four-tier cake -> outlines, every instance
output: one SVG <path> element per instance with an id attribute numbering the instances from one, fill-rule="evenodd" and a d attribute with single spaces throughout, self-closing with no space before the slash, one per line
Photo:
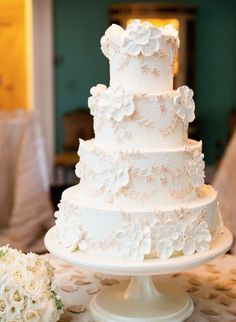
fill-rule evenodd
<path id="1" fill-rule="evenodd" d="M 179 46 L 178 32 L 170 25 L 160 28 L 154 27 L 151 23 L 134 20 L 124 29 L 116 24 L 109 27 L 101 40 L 101 50 L 110 61 L 110 87 L 100 84 L 92 88 L 88 103 L 91 113 L 94 117 L 95 138 L 89 141 L 80 140 L 79 152 L 80 160 L 76 167 L 76 174 L 80 179 L 80 184 L 72 187 L 64 191 L 56 216 L 56 231 L 58 240 L 62 246 L 74 251 L 86 252 L 90 254 L 139 260 L 151 257 L 167 258 L 178 255 L 187 255 L 207 251 L 222 230 L 222 221 L 217 200 L 217 193 L 210 185 L 204 185 L 204 165 L 202 149 L 202 143 L 187 139 L 188 124 L 194 120 L 195 104 L 193 98 L 193 91 L 184 85 L 173 91 L 173 71 L 176 54 Z"/>

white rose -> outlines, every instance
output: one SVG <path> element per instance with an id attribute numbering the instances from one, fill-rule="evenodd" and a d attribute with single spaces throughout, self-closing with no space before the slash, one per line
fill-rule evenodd
<path id="1" fill-rule="evenodd" d="M 39 278 L 34 278 L 27 280 L 24 286 L 23 287 L 24 290 L 26 295 L 33 298 L 37 298 L 39 295 L 45 291 L 46 286 L 44 283 L 43 279 Z"/>
<path id="2" fill-rule="evenodd" d="M 14 266 L 10 272 L 10 275 L 12 279 L 13 283 L 20 284 L 22 284 L 26 279 L 27 281 L 27 276 L 28 274 L 26 268 L 27 267 L 19 266 Z"/>
<path id="3" fill-rule="evenodd" d="M 24 322 L 39 322 L 40 320 L 40 316 L 38 312 L 37 311 L 28 309 L 29 310 L 25 310 L 23 313 L 23 318 Z"/>

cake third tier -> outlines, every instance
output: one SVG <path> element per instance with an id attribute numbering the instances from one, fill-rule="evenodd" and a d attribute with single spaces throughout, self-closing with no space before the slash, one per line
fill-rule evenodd
<path id="1" fill-rule="evenodd" d="M 106 204 L 111 204 L 119 208 L 131 209 L 136 208 L 143 209 L 148 208 L 154 209 L 158 207 L 168 205 L 173 206 L 178 205 L 185 201 L 192 200 L 196 198 L 198 190 L 204 183 L 204 166 L 203 155 L 201 151 L 201 142 L 189 140 L 186 145 L 180 148 L 136 151 L 114 151 L 104 150 L 97 147 L 94 140 L 86 141 L 81 140 L 79 149 L 80 161 L 76 167 L 76 175 L 81 178 L 80 185 L 80 194 L 84 196 L 84 199 L 99 200 Z"/>

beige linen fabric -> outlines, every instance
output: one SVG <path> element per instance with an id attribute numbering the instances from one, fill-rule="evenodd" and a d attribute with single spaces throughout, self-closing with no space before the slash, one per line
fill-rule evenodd
<path id="1" fill-rule="evenodd" d="M 44 251 L 43 238 L 44 234 L 48 228 L 52 225 L 52 208 L 49 200 L 46 164 L 42 138 L 39 130 L 39 126 L 33 113 L 22 110 L 18 110 L 13 112 L 0 112 L 0 246 L 7 243 L 14 247 L 27 251 L 31 250 L 39 252 Z"/>
<path id="2" fill-rule="evenodd" d="M 228 227 L 234 235 L 234 239 L 236 239 L 236 129 L 228 145 L 223 158 L 221 162 L 220 166 L 216 173 L 213 183 L 213 185 L 218 192 L 218 196 L 220 204 L 222 214 L 224 222 L 224 225 Z M 236 243 L 234 243 L 232 250 L 235 255 L 236 253 Z"/>

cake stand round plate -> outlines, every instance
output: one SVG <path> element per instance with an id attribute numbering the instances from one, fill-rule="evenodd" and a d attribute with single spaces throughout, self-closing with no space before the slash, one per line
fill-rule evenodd
<path id="1" fill-rule="evenodd" d="M 130 283 L 124 282 L 113 286 L 105 287 L 94 297 L 90 303 L 90 312 L 93 318 L 97 322 L 182 322 L 186 320 L 193 314 L 194 308 L 193 302 L 189 296 L 181 290 L 172 285 L 165 284 L 160 281 L 155 286 L 150 276 L 181 272 L 206 263 L 225 253 L 232 246 L 232 235 L 228 229 L 224 227 L 224 231 L 214 243 L 208 252 L 196 254 L 189 256 L 180 256 L 162 260 L 157 258 L 149 259 L 142 261 L 134 261 L 89 255 L 81 252 L 71 252 L 59 244 L 55 235 L 55 226 L 47 232 L 45 239 L 45 245 L 50 252 L 59 258 L 69 263 L 85 269 L 106 274 L 132 276 Z M 207 321 L 202 316 L 199 321 L 203 322 Z"/>

